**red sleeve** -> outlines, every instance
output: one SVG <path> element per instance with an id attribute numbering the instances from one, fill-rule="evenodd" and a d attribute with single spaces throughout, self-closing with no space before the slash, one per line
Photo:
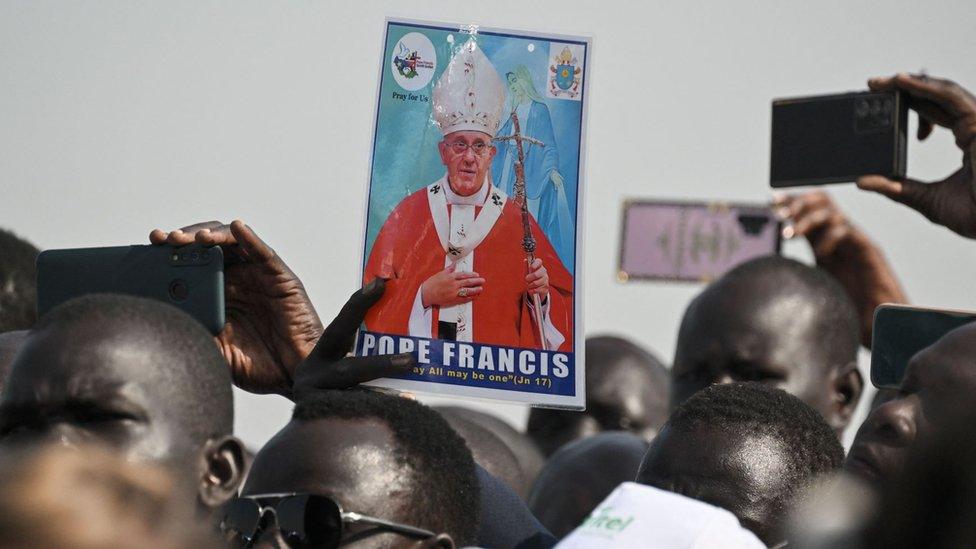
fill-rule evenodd
<path id="1" fill-rule="evenodd" d="M 371 307 L 365 318 L 365 324 L 369 330 L 383 333 L 408 334 L 408 324 L 412 299 L 403 299 L 402 279 L 404 255 L 405 251 L 403 238 L 409 232 L 404 229 L 410 214 L 410 197 L 407 197 L 393 210 L 384 223 L 374 243 L 363 273 L 363 284 L 367 283 L 378 277 L 386 279 L 385 291 L 383 297 Z M 404 309 L 404 302 L 409 302 Z"/>
<path id="2" fill-rule="evenodd" d="M 565 338 L 564 343 L 559 347 L 558 351 L 569 351 L 573 350 L 574 332 L 574 306 L 573 297 L 574 279 L 564 266 L 551 244 L 534 219 L 530 217 L 530 229 L 536 241 L 536 247 L 535 254 L 536 258 L 541 259 L 549 277 L 549 316 L 554 327 L 562 333 Z M 526 304 L 523 308 L 522 337 L 524 341 L 538 341 L 534 321 L 530 321 L 531 313 Z M 532 331 L 531 335 L 525 333 L 527 329 Z"/>

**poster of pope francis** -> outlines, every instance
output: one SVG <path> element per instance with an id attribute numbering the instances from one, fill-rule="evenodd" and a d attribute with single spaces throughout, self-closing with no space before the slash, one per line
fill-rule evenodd
<path id="1" fill-rule="evenodd" d="M 403 390 L 501 399 L 545 406 L 581 408 L 585 401 L 579 273 L 583 159 L 589 39 L 391 20 L 386 25 L 368 192 L 362 275 L 364 284 L 380 277 L 386 281 L 383 297 L 372 307 L 357 338 L 355 353 L 361 356 L 410 352 L 417 360 L 412 372 L 399 378 L 377 381 L 377 385 Z"/>

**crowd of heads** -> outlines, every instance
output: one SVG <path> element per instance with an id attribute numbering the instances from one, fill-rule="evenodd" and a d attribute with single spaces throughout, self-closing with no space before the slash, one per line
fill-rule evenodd
<path id="1" fill-rule="evenodd" d="M 412 356 L 349 357 L 354 332 L 385 290 L 381 279 L 354 293 L 332 323 L 323 325 L 297 276 L 247 225 L 210 222 L 150 236 L 154 245 L 220 245 L 236 260 L 227 265 L 228 325 L 216 338 L 193 318 L 169 304 L 132 296 L 94 294 L 66 301 L 38 320 L 34 315 L 34 247 L 0 230 L 0 547 L 445 547 L 603 547 L 627 528 L 682 547 L 718 536 L 735 547 L 968 547 L 976 543 L 976 446 L 970 402 L 976 394 L 976 323 L 959 326 L 912 355 L 896 385 L 880 389 L 863 424 L 852 423 L 866 387 L 857 353 L 871 342 L 873 311 L 884 301 L 905 302 L 899 283 L 879 250 L 823 193 L 783 203 L 791 235 L 805 235 L 814 249 L 816 266 L 778 257 L 752 259 L 707 285 L 688 305 L 676 331 L 673 364 L 667 365 L 638 341 L 606 334 L 586 340 L 586 411 L 531 409 L 524 432 L 493 415 L 459 405 L 430 408 L 410 396 L 362 386 L 363 382 L 410 370 Z M 964 155 L 963 167 L 947 180 L 929 185 L 866 176 L 857 186 L 887 195 L 966 237 L 976 237 L 976 98 L 950 81 L 901 75 L 870 82 L 873 89 L 899 89 L 914 96 L 924 123 L 950 126 Z M 276 393 L 295 401 L 292 418 L 252 457 L 234 433 L 233 385 L 258 393 Z M 820 209 L 819 224 L 800 219 L 803 199 Z M 846 431 L 857 433 L 846 457 L 840 436 Z"/>

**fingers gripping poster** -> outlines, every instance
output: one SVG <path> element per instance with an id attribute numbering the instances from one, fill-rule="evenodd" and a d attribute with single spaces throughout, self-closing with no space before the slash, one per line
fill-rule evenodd
<path id="1" fill-rule="evenodd" d="M 585 404 L 581 296 L 582 177 L 589 43 L 588 39 L 390 20 L 386 26 L 368 191 L 363 261 L 363 282 L 386 279 L 384 297 L 368 312 L 354 349 L 358 356 L 410 352 L 417 360 L 412 372 L 399 378 L 379 380 L 376 385 L 403 390 L 500 399 L 546 406 L 581 408 Z"/>

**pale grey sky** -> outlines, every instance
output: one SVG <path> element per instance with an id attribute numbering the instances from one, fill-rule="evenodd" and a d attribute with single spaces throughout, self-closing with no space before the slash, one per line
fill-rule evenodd
<path id="1" fill-rule="evenodd" d="M 143 243 L 152 227 L 175 227 L 202 220 L 242 218 L 252 225 L 302 277 L 323 317 L 330 318 L 357 285 L 364 200 L 384 18 L 394 16 L 593 36 L 587 144 L 584 308 L 587 333 L 614 332 L 633 337 L 670 361 L 678 319 L 699 285 L 619 284 L 615 279 L 621 202 L 626 198 L 761 200 L 768 199 L 769 103 L 772 98 L 864 88 L 867 76 L 923 69 L 976 88 L 972 0 L 919 2 L 603 2 L 505 1 L 465 3 L 418 0 L 411 2 L 134 1 L 66 2 L 1 0 L 0 5 L 0 223 L 45 248 Z M 974 245 L 929 224 L 916 213 L 847 185 L 830 189 L 845 210 L 883 246 L 916 304 L 976 310 Z M 287 417 L 291 406 L 281 398 L 246 395 L 238 399 L 238 432 L 249 445 L 259 446 Z M 947 131 L 937 132 L 926 144 L 910 143 L 909 172 L 919 178 L 938 178 L 957 168 L 960 155 Z M 526 415 L 521 407 L 480 403 L 519 425 Z M 810 260 L 804 243 L 789 243 L 785 253 Z"/>

